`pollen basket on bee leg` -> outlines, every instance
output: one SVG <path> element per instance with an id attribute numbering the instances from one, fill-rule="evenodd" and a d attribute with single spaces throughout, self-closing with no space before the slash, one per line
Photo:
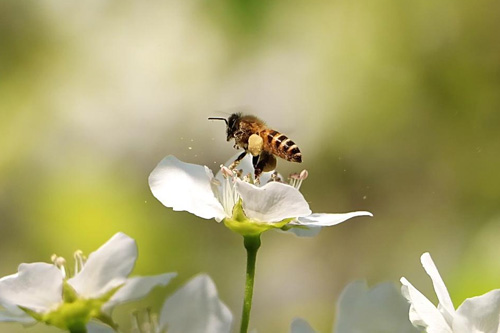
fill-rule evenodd
<path id="1" fill-rule="evenodd" d="M 248 151 L 254 156 L 256 156 L 260 154 L 262 150 L 263 144 L 263 140 L 261 136 L 257 134 L 253 134 L 249 137 L 248 144 Z"/>

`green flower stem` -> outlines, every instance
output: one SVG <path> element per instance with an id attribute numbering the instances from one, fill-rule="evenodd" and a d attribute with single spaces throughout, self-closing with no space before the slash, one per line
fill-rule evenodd
<path id="1" fill-rule="evenodd" d="M 246 249 L 247 253 L 247 262 L 246 275 L 245 290 L 243 307 L 241 323 L 240 333 L 246 333 L 248 329 L 252 304 L 254 281 L 256 260 L 257 252 L 261 244 L 260 238 L 260 234 L 255 235 L 250 235 L 244 236 L 244 245 Z"/>
<path id="2" fill-rule="evenodd" d="M 75 325 L 68 328 L 68 331 L 71 333 L 87 333 L 86 325 L 82 324 L 78 325 Z"/>

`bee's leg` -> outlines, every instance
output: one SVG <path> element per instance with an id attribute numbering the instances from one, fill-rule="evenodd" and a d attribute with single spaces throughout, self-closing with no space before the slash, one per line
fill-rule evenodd
<path id="1" fill-rule="evenodd" d="M 264 170 L 264 168 L 267 162 L 266 154 L 264 153 L 253 157 L 254 176 L 255 182 L 256 184 L 260 184 L 260 176 Z"/>
<path id="2" fill-rule="evenodd" d="M 234 170 L 245 156 L 246 156 L 247 152 L 245 151 L 241 153 L 237 158 L 229 167 L 229 169 L 233 170 L 233 168 Z"/>
<path id="3" fill-rule="evenodd" d="M 255 176 L 254 174 L 255 181 L 254 179 L 255 184 L 260 184 L 260 175 L 262 174 L 262 170 L 260 169 L 255 169 Z"/>
<path id="4" fill-rule="evenodd" d="M 256 168 L 259 161 L 259 157 L 261 156 L 258 155 L 256 156 L 252 156 L 252 164 L 255 170 L 255 168 Z"/>
<path id="5" fill-rule="evenodd" d="M 271 154 L 264 151 L 259 155 L 253 157 L 253 162 L 255 178 L 255 183 L 259 184 L 260 182 L 259 178 L 262 173 L 264 172 L 268 172 L 274 170 L 276 167 L 277 162 L 275 157 Z"/>
<path id="6" fill-rule="evenodd" d="M 259 179 L 261 172 L 262 174 L 262 169 L 259 167 L 260 155 L 253 156 L 252 161 L 252 162 L 254 169 L 254 175 L 255 183 L 259 184 L 260 183 Z"/>

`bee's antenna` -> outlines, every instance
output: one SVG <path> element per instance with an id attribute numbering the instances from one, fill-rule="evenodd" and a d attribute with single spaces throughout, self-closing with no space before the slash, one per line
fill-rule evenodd
<path id="1" fill-rule="evenodd" d="M 208 120 L 221 120 L 225 121 L 226 125 L 229 126 L 228 124 L 228 120 L 226 118 L 218 117 L 209 117 Z"/>

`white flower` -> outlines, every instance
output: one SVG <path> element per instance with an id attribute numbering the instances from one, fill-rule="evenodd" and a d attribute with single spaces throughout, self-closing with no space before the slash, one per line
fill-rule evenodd
<path id="1" fill-rule="evenodd" d="M 243 201 L 243 206 L 248 218 L 266 222 L 278 222 L 291 216 L 306 216 L 310 214 L 309 206 L 301 194 L 293 187 L 282 183 L 270 182 L 261 187 L 255 186 L 230 175 L 224 177 L 220 171 L 216 178 L 208 167 L 181 162 L 176 157 L 169 155 L 162 160 L 149 176 L 149 184 L 154 196 L 166 206 L 178 211 L 187 211 L 205 219 L 210 219 L 214 218 L 219 222 L 226 218 L 232 217 L 233 208 L 240 197 Z"/>
<path id="2" fill-rule="evenodd" d="M 67 330 L 68 322 L 73 321 L 80 325 L 86 324 L 90 319 L 108 320 L 115 305 L 141 298 L 148 294 L 153 287 L 160 285 L 165 286 L 176 274 L 169 273 L 153 276 L 128 278 L 135 264 L 137 257 L 137 247 L 133 239 L 122 233 L 118 233 L 96 251 L 90 254 L 86 263 L 80 252 L 76 253 L 75 275 L 68 279 L 63 259 L 54 257 L 55 264 L 39 263 L 23 264 L 19 266 L 18 273 L 4 277 L 0 279 L 0 304 L 4 309 L 0 314 L 0 321 L 13 321 L 25 324 L 32 324 L 39 320 Z M 70 317 L 77 312 L 79 317 Z"/>
<path id="3" fill-rule="evenodd" d="M 112 328 L 111 327 L 100 323 L 101 322 L 97 322 L 91 321 L 93 322 L 90 322 L 86 325 L 87 333 L 115 333 L 116 331 Z"/>
<path id="4" fill-rule="evenodd" d="M 205 274 L 200 274 L 192 279 L 166 300 L 160 313 L 159 328 L 161 332 L 166 331 L 169 333 L 183 332 L 198 333 L 230 333 L 233 317 L 227 306 L 219 299 L 215 285 L 209 276 Z"/>
<path id="5" fill-rule="evenodd" d="M 292 321 L 290 329 L 290 333 L 314 333 L 316 332 L 310 325 L 307 321 L 301 318 L 294 318 Z"/>
<path id="6" fill-rule="evenodd" d="M 235 208 L 241 198 L 244 214 L 248 219 L 258 223 L 271 224 L 281 223 L 288 219 L 281 227 L 288 223 L 287 228 L 297 227 L 296 235 L 309 235 L 318 231 L 321 227 L 334 225 L 356 216 L 372 216 L 371 213 L 362 211 L 343 214 L 312 214 L 308 204 L 298 189 L 303 179 L 294 180 L 292 185 L 276 181 L 265 182 L 272 177 L 273 173 L 264 173 L 259 180 L 265 185 L 260 186 L 251 183 L 251 178 L 245 175 L 252 175 L 251 156 L 244 157 L 239 166 L 243 172 L 235 172 L 223 167 L 224 173 L 220 172 L 214 177 L 212 172 L 208 167 L 181 162 L 173 156 L 166 156 L 149 175 L 149 185 L 154 196 L 164 205 L 178 211 L 186 211 L 206 219 L 214 218 L 217 222 L 234 218 Z"/>
<path id="7" fill-rule="evenodd" d="M 407 298 L 410 304 L 409 318 L 414 325 L 425 328 L 428 333 L 496 333 L 500 331 L 500 289 L 493 290 L 483 295 L 466 299 L 455 311 L 455 309 L 447 289 L 429 253 L 424 253 L 421 257 L 421 261 L 424 268 L 431 279 L 439 302 L 437 308 L 407 280 L 403 277 L 401 279 L 403 295 Z"/>
<path id="8" fill-rule="evenodd" d="M 219 299 L 215 285 L 209 276 L 205 274 L 200 274 L 189 281 L 172 295 L 166 299 L 162 307 L 159 320 L 155 313 L 151 313 L 149 309 L 145 311 L 135 311 L 133 314 L 132 331 L 142 333 L 161 333 L 166 332 L 171 333 L 182 332 L 197 333 L 230 333 L 233 318 L 232 314 L 225 304 Z"/>
<path id="9" fill-rule="evenodd" d="M 345 287 L 338 300 L 335 330 L 336 333 L 369 332 L 400 333 L 413 333 L 418 332 L 409 321 L 408 316 L 409 305 L 399 291 L 395 284 L 391 282 L 381 283 L 371 288 L 368 288 L 366 281 L 354 281 Z"/>
<path id="10" fill-rule="evenodd" d="M 419 331 L 411 324 L 408 318 L 408 313 L 409 305 L 393 283 L 388 282 L 379 284 L 372 288 L 368 288 L 366 281 L 354 281 L 345 287 L 341 294 L 337 303 L 337 309 L 334 333 L 373 333 L 377 332 L 390 333 L 415 333 Z M 290 332 L 293 333 L 313 333 L 316 331 L 303 319 L 293 319 Z"/>

